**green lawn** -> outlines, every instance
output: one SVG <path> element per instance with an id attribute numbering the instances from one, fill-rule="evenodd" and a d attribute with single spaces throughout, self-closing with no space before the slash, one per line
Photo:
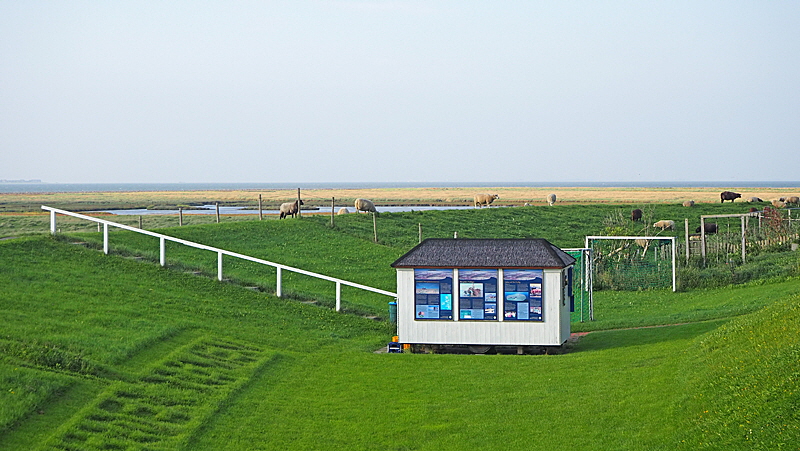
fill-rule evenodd
<path id="1" fill-rule="evenodd" d="M 385 313 L 386 297 L 344 292 L 349 314 L 330 310 L 331 288 L 303 278 L 286 279 L 285 288 L 321 299 L 317 306 L 248 289 L 242 285 L 270 286 L 272 276 L 249 264 L 225 266 L 226 284 L 187 271 L 199 268 L 204 275 L 216 274 L 216 257 L 176 246 L 168 248 L 168 267 L 102 252 L 45 236 L 0 241 L 0 449 L 305 449 L 632 449 L 797 449 L 800 372 L 798 341 L 800 279 L 780 277 L 743 286 L 687 291 L 596 292 L 596 322 L 573 323 L 573 330 L 593 331 L 562 354 L 534 356 L 490 355 L 375 354 L 392 336 L 392 325 L 362 317 L 359 313 Z M 374 244 L 341 220 L 333 231 L 320 221 L 306 217 L 301 221 L 258 221 L 167 229 L 168 234 L 388 289 L 394 290 L 394 271 L 387 266 L 415 242 Z M 114 231 L 111 243 L 123 254 L 157 252 L 157 240 Z M 486 218 L 481 226 L 469 225 L 461 230 L 483 230 L 491 218 L 481 211 L 459 218 Z M 433 222 L 443 229 L 450 216 L 443 214 Z M 97 243 L 97 232 L 74 236 Z M 350 215 L 354 225 L 367 219 Z"/>

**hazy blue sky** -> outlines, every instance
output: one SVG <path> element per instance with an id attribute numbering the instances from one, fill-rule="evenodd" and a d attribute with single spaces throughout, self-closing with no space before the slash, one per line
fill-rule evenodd
<path id="1" fill-rule="evenodd" d="M 41 179 L 47 182 L 395 182 L 746 181 L 798 180 L 800 135 L 800 1 L 582 1 L 277 1 L 0 1 L 0 179 Z"/>

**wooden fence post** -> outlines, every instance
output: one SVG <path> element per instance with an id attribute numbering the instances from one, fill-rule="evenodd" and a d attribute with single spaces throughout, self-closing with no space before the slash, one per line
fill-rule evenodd
<path id="1" fill-rule="evenodd" d="M 376 217 L 376 213 L 373 212 L 372 214 L 373 220 L 374 240 L 375 243 L 379 242 L 378 241 L 377 228 Z"/>
<path id="2" fill-rule="evenodd" d="M 259 216 L 259 220 L 263 220 L 262 205 L 262 196 L 260 193 L 258 196 L 258 204 Z"/>
<path id="3" fill-rule="evenodd" d="M 689 223 L 688 218 L 685 218 L 685 241 L 686 247 L 685 251 L 686 257 L 686 262 L 688 265 L 690 258 L 690 244 Z"/>
<path id="4" fill-rule="evenodd" d="M 215 202 L 216 212 L 216 223 L 220 223 L 220 215 L 219 206 L 219 202 Z"/>
<path id="5" fill-rule="evenodd" d="M 183 224 L 183 218 L 182 207 L 179 207 L 179 226 L 182 226 Z"/>
<path id="6" fill-rule="evenodd" d="M 336 197 L 332 197 L 331 210 L 330 223 L 330 227 L 333 228 L 335 227 L 334 220 L 335 199 L 335 198 Z"/>
<path id="7" fill-rule="evenodd" d="M 297 188 L 297 204 L 298 210 L 297 212 L 298 218 L 302 218 L 301 210 L 302 212 L 301 199 L 300 188 Z"/>

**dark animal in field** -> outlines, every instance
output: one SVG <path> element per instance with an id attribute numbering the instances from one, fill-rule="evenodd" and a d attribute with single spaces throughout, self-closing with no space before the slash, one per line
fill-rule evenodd
<path id="1" fill-rule="evenodd" d="M 750 213 L 759 211 L 757 210 L 759 209 L 755 207 L 751 207 L 749 210 Z"/>
<path id="2" fill-rule="evenodd" d="M 489 206 L 495 199 L 499 199 L 499 195 L 495 194 L 474 194 L 474 207 L 481 207 L 484 205 Z"/>
<path id="3" fill-rule="evenodd" d="M 722 191 L 724 192 L 720 193 L 721 202 L 722 202 L 729 200 L 733 203 L 736 198 L 741 198 L 741 194 L 733 192 L 727 191 Z"/>
<path id="4" fill-rule="evenodd" d="M 357 198 L 354 203 L 355 208 L 357 213 L 360 211 L 378 213 L 373 202 L 367 199 Z"/>
<path id="5" fill-rule="evenodd" d="M 631 213 L 631 220 L 634 221 L 639 221 L 642 219 L 643 213 L 641 209 L 633 209 Z"/>
<path id="6" fill-rule="evenodd" d="M 717 233 L 718 229 L 718 225 L 715 223 L 704 223 L 705 234 L 712 234 Z M 698 233 L 702 230 L 701 229 L 699 225 L 694 232 Z"/>
<path id="7" fill-rule="evenodd" d="M 299 199 L 293 202 L 283 203 L 279 207 L 280 214 L 279 219 L 282 219 L 288 216 L 294 217 L 299 211 L 299 205 L 304 205 L 304 202 Z"/>

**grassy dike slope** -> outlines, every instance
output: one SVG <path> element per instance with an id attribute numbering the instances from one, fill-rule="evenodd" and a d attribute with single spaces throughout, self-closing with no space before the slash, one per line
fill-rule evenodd
<path id="1" fill-rule="evenodd" d="M 680 302 L 710 313 L 695 320 L 752 310 L 754 304 L 784 306 L 776 322 L 769 310 L 729 322 L 723 319 L 672 327 L 592 332 L 566 355 L 537 356 L 381 355 L 368 352 L 384 344 L 391 331 L 386 324 L 334 312 L 176 271 L 179 261 L 166 269 L 42 237 L 0 242 L 0 340 L 3 344 L 0 375 L 0 449 L 467 449 L 660 449 L 701 444 L 712 449 L 751 449 L 753 441 L 742 441 L 738 428 L 724 429 L 700 416 L 708 410 L 724 423 L 742 400 L 757 406 L 744 421 L 763 422 L 777 414 L 789 419 L 797 408 L 796 343 L 774 340 L 797 329 L 796 279 L 732 289 L 705 290 Z M 294 235 L 291 259 L 336 267 L 338 252 L 359 271 L 366 254 L 387 261 L 396 250 L 363 242 L 354 249 L 328 249 L 320 259 Z M 664 294 L 645 292 L 614 300 L 614 327 L 640 325 L 641 309 L 624 308 L 627 303 Z M 227 225 L 182 230 L 195 237 L 226 236 L 245 248 L 263 243 L 245 244 L 253 230 Z M 732 378 L 753 383 L 782 381 L 781 390 L 741 400 L 727 384 Z M 778 435 L 760 433 L 758 443 L 767 450 L 798 438 L 793 429 L 785 426 Z M 756 350 L 731 373 L 714 372 L 743 353 Z M 751 342 L 740 322 L 759 327 L 760 340 Z M 293 235 L 269 228 L 274 243 Z M 771 366 L 761 366 L 758 357 L 771 356 Z M 673 319 L 674 305 L 658 315 Z M 764 370 L 778 371 L 779 379 L 770 380 Z M 176 248 L 167 254 L 183 258 Z M 669 304 L 659 297 L 656 306 Z M 205 258 L 186 254 L 189 260 Z"/>

